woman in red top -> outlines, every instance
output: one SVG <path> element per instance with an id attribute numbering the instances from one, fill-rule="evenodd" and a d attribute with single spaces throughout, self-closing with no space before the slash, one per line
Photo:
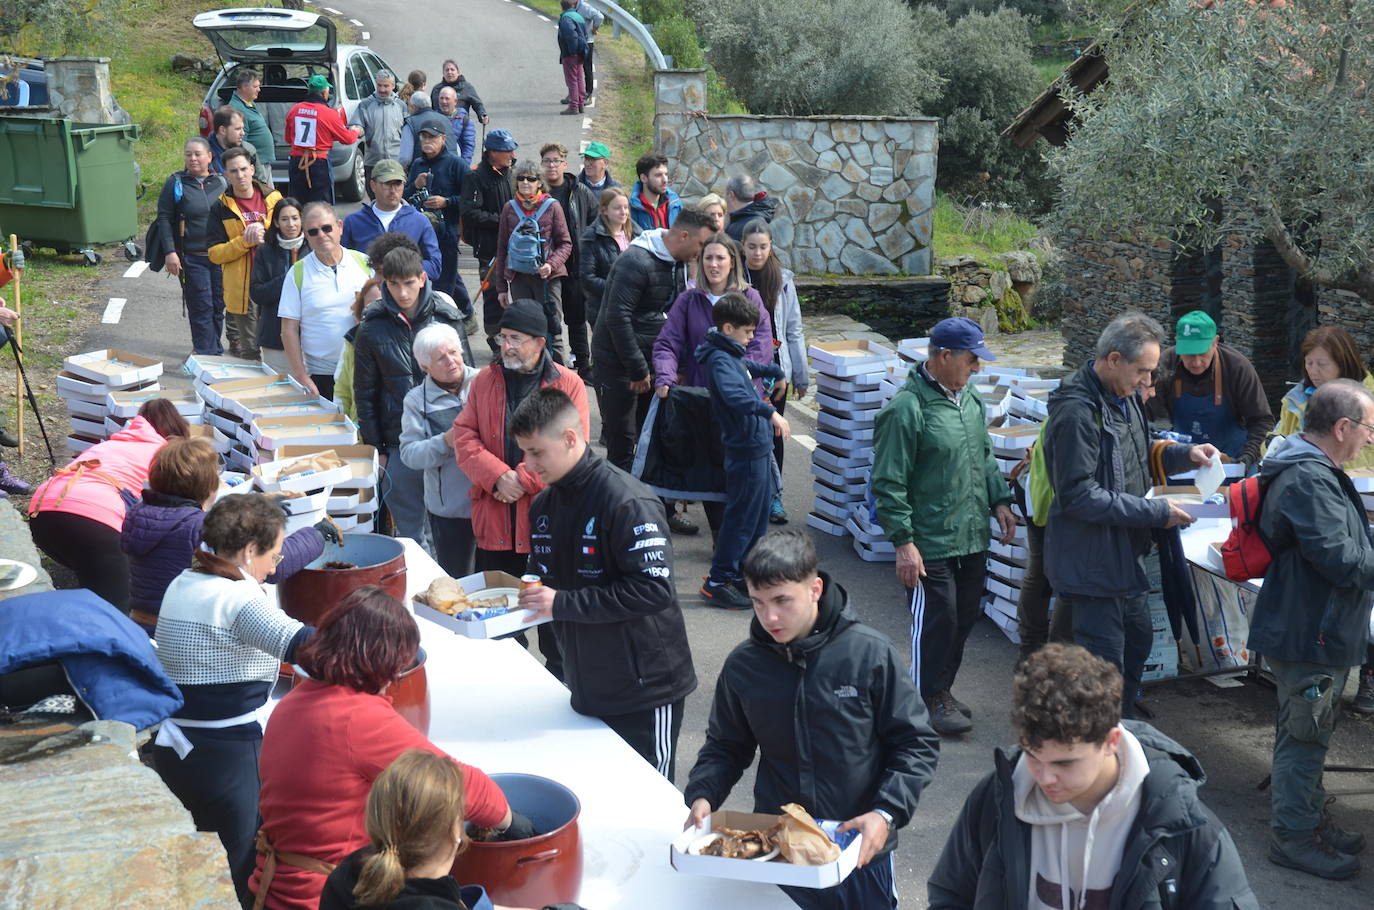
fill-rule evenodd
<path id="1" fill-rule="evenodd" d="M 420 634 L 413 617 L 399 601 L 373 585 L 352 592 L 323 618 L 313 638 L 299 651 L 298 662 L 312 676 L 290 692 L 276 707 L 263 737 L 260 760 L 261 788 L 257 866 L 249 885 L 258 898 L 254 907 L 278 910 L 316 910 L 327 874 L 347 856 L 370 842 L 365 825 L 365 805 L 372 781 L 402 753 L 414 748 L 446 754 L 396 713 L 384 691 L 416 660 Z M 476 824 L 509 831 L 511 837 L 532 835 L 528 820 L 512 814 L 501 790 L 479 769 L 462 764 L 466 795 L 466 818 Z"/>

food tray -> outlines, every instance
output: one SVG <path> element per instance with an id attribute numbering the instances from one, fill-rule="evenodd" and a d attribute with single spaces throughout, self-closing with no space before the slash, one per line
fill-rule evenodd
<path id="1" fill-rule="evenodd" d="M 64 361 L 65 371 L 96 383 L 104 384 L 106 390 L 125 389 L 159 378 L 163 371 L 163 364 L 161 360 L 116 349 L 104 349 L 71 356 Z"/>
<path id="2" fill-rule="evenodd" d="M 822 830 L 843 848 L 840 857 L 831 863 L 815 866 L 796 865 L 780 861 L 759 862 L 751 859 L 737 859 L 693 854 L 688 852 L 690 846 L 715 827 L 728 827 L 740 830 L 759 830 L 769 828 L 779 820 L 779 816 L 720 810 L 711 814 L 702 828 L 687 828 L 670 842 L 670 863 L 677 871 L 713 877 L 819 889 L 833 887 L 843 881 L 855 869 L 862 844 L 862 836 L 856 832 L 836 833 L 841 822 L 816 820 Z"/>
<path id="3" fill-rule="evenodd" d="M 201 384 L 208 385 L 252 377 L 275 372 L 265 364 L 223 355 L 205 355 L 191 354 L 183 364 L 183 371 Z"/>
<path id="4" fill-rule="evenodd" d="M 214 385 L 199 385 L 198 391 L 209 406 L 222 409 L 225 397 L 239 394 L 254 389 L 263 389 L 281 383 L 288 383 L 303 389 L 295 381 L 285 374 L 265 372 L 260 375 L 256 375 L 241 379 L 225 381 Z"/>
<path id="5" fill-rule="evenodd" d="M 309 445 L 314 451 L 357 444 L 358 440 L 356 424 L 344 414 L 336 414 L 326 421 L 311 415 L 273 418 L 257 421 L 255 437 L 259 448 L 273 451 L 286 445 Z"/>
<path id="6" fill-rule="evenodd" d="M 350 479 L 335 485 L 336 493 L 341 490 L 368 489 L 375 487 L 379 471 L 379 467 L 376 448 L 369 445 L 349 445 L 329 446 L 307 445 L 290 445 L 280 447 L 275 451 L 279 458 L 298 457 L 311 454 L 324 448 L 332 448 L 338 456 L 347 462 L 352 472 Z"/>
<path id="7" fill-rule="evenodd" d="M 502 615 L 480 620 L 463 620 L 429 606 L 417 597 L 413 602 L 415 614 L 466 637 L 480 639 L 491 639 L 542 624 L 548 619 L 527 620 L 528 612 L 517 609 Z M 457 580 L 464 592 L 475 599 L 492 597 L 504 594 L 513 605 L 518 594 L 521 581 L 510 574 L 501 572 L 479 572 Z"/>
<path id="8" fill-rule="evenodd" d="M 251 471 L 257 486 L 264 492 L 294 491 L 307 492 L 332 487 L 341 480 L 347 479 L 351 472 L 346 464 L 338 467 L 322 471 L 313 471 L 292 475 L 284 479 L 279 479 L 278 474 L 281 469 L 299 458 L 294 456 L 251 466 Z M 238 451 L 240 447 L 234 446 L 234 452 Z"/>

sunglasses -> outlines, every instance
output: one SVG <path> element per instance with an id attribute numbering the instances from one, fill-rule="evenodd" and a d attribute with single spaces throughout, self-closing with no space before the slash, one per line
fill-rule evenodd
<path id="1" fill-rule="evenodd" d="M 538 183 L 540 178 L 533 176 L 520 176 L 516 178 L 516 182 L 523 183 L 527 182 L 532 183 Z"/>
<path id="2" fill-rule="evenodd" d="M 334 224 L 326 224 L 319 227 L 308 229 L 306 233 L 312 237 L 319 235 L 322 232 L 326 234 L 332 234 L 334 230 Z"/>

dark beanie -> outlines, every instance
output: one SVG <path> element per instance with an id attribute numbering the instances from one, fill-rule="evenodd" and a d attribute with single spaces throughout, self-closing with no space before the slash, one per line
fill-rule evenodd
<path id="1" fill-rule="evenodd" d="M 532 299 L 520 299 L 513 302 L 503 311 L 498 328 L 507 329 L 536 337 L 545 337 L 548 332 L 548 320 L 540 303 Z"/>

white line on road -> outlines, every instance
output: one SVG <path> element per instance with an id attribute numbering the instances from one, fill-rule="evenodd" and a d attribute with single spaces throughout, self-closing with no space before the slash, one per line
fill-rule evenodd
<path id="1" fill-rule="evenodd" d="M 361 37 L 363 41 L 370 41 L 370 32 L 366 31 L 361 32 Z"/>
<path id="2" fill-rule="evenodd" d="M 110 298 L 101 320 L 105 324 L 117 324 L 120 320 L 124 306 L 127 302 L 126 298 Z"/>
<path id="3" fill-rule="evenodd" d="M 589 108 L 595 107 L 595 97 L 594 95 L 586 99 L 585 106 Z"/>
<path id="4" fill-rule="evenodd" d="M 356 27 L 362 28 L 363 24 L 360 20 L 350 18 L 349 22 Z"/>
<path id="5" fill-rule="evenodd" d="M 801 434 L 793 434 L 792 439 L 800 444 L 809 451 L 814 451 L 817 445 L 816 441 L 812 436 Z"/>
<path id="6" fill-rule="evenodd" d="M 591 128 L 592 123 L 592 119 L 589 117 L 583 117 L 582 130 L 587 130 Z"/>
<path id="7" fill-rule="evenodd" d="M 141 260 L 130 265 L 123 275 L 126 278 L 138 278 L 149 266 L 149 262 Z"/>
<path id="8" fill-rule="evenodd" d="M 339 10 L 329 7 L 321 7 L 324 11 L 334 15 L 341 15 L 341 12 Z"/>
<path id="9" fill-rule="evenodd" d="M 553 21 L 546 16 L 539 14 L 538 17 L 541 21 L 549 22 Z"/>

